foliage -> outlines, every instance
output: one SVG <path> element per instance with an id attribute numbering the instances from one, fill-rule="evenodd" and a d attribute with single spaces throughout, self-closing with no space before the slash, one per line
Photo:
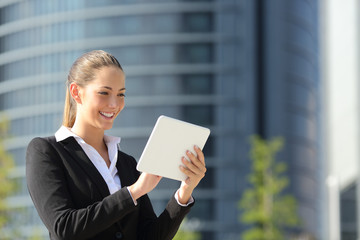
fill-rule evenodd
<path id="1" fill-rule="evenodd" d="M 0 233 L 3 232 L 2 230 L 8 222 L 10 218 L 8 208 L 6 204 L 6 198 L 12 194 L 16 189 L 16 185 L 15 181 L 11 180 L 9 177 L 9 172 L 14 166 L 14 161 L 11 155 L 6 152 L 4 145 L 4 139 L 8 138 L 8 129 L 9 123 L 6 119 L 2 118 L 0 120 L 0 180 L 1 184 L 0 193 Z"/>
<path id="2" fill-rule="evenodd" d="M 283 148 L 283 139 L 278 137 L 268 141 L 263 140 L 258 136 L 251 136 L 251 147 L 250 157 L 252 161 L 252 170 L 248 179 L 251 187 L 244 191 L 242 198 L 239 203 L 239 206 L 242 211 L 240 221 L 252 226 L 243 233 L 241 239 L 246 240 L 280 240 L 285 239 L 285 229 L 288 227 L 294 227 L 299 225 L 299 219 L 297 215 L 297 204 L 295 198 L 288 194 L 283 193 L 289 183 L 289 179 L 285 174 L 287 167 L 285 163 L 275 161 L 275 154 Z"/>
<path id="3" fill-rule="evenodd" d="M 41 240 L 42 238 L 42 233 L 40 229 L 35 229 L 37 228 L 33 229 L 32 235 L 27 239 L 29 240 Z"/>
<path id="4" fill-rule="evenodd" d="M 177 233 L 173 239 L 174 240 L 200 240 L 201 238 L 201 234 L 197 232 L 195 232 L 191 230 L 185 230 L 183 226 L 187 224 L 187 220 L 185 219 L 181 225 L 180 228 Z"/>

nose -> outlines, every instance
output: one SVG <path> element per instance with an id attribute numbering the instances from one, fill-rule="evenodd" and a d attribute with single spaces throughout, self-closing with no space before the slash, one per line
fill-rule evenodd
<path id="1" fill-rule="evenodd" d="M 118 102 L 119 102 L 117 98 L 115 97 L 117 96 L 111 96 L 108 103 L 108 107 L 113 108 L 117 108 L 119 104 Z"/>
<path id="2" fill-rule="evenodd" d="M 115 95 L 116 96 L 111 96 L 109 99 L 108 104 L 108 108 L 121 111 L 124 107 L 125 106 L 125 102 L 124 97 L 120 97 Z"/>

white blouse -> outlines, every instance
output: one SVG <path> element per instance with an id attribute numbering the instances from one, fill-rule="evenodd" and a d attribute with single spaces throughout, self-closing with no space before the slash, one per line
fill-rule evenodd
<path id="1" fill-rule="evenodd" d="M 63 140 L 69 137 L 74 137 L 94 165 L 105 181 L 108 187 L 110 194 L 112 194 L 121 189 L 121 184 L 120 180 L 116 166 L 118 155 L 118 150 L 117 146 L 120 142 L 121 139 L 118 137 L 104 135 L 104 140 L 106 145 L 108 149 L 109 159 L 111 163 L 109 169 L 106 164 L 106 163 L 99 153 L 90 145 L 85 142 L 82 138 L 78 136 L 74 133 L 68 128 L 63 125 L 55 134 L 56 141 L 58 142 Z"/>

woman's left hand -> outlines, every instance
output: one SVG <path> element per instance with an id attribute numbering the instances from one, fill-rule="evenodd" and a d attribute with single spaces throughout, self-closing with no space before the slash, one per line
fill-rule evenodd
<path id="1" fill-rule="evenodd" d="M 182 159 L 182 163 L 186 166 L 180 166 L 180 170 L 185 174 L 189 177 L 184 181 L 182 183 L 179 190 L 179 195 L 178 195 L 180 203 L 185 204 L 188 202 L 191 196 L 193 191 L 198 184 L 205 175 L 206 170 L 205 161 L 204 155 L 200 148 L 194 145 L 194 149 L 196 153 L 196 155 L 195 155 L 189 151 L 185 152 L 190 161 L 188 161 L 184 156 Z"/>

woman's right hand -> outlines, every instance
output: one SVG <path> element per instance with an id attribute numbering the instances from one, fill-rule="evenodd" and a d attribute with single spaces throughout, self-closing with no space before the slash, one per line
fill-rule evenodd
<path id="1" fill-rule="evenodd" d="M 148 193 L 154 189 L 160 181 L 162 177 L 155 175 L 147 173 L 142 173 L 137 181 L 132 185 L 128 187 L 129 190 L 132 196 L 135 201 L 142 196 Z"/>

